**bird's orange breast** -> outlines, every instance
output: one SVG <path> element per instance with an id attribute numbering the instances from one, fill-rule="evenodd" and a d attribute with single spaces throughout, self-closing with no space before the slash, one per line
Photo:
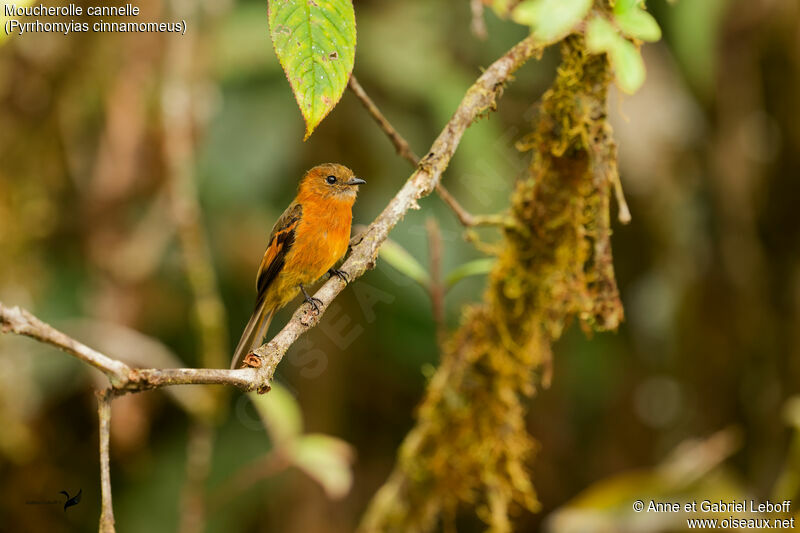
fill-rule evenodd
<path id="1" fill-rule="evenodd" d="M 352 202 L 328 201 L 322 202 L 310 201 L 303 204 L 303 216 L 297 227 L 294 244 L 286 259 L 285 271 L 296 273 L 298 283 L 310 283 L 320 278 L 346 253 L 349 242 L 352 218 Z"/>

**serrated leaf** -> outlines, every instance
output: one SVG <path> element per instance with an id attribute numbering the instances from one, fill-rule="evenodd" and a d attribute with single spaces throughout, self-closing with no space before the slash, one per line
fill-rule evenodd
<path id="1" fill-rule="evenodd" d="M 615 42 L 609 52 L 612 66 L 615 72 L 616 80 L 618 85 L 621 90 L 629 94 L 635 93 L 641 86 L 644 82 L 646 75 L 645 65 L 639 49 L 632 43 L 626 39 L 620 36 Z"/>
<path id="2" fill-rule="evenodd" d="M 305 140 L 339 101 L 346 87 L 354 65 L 356 39 L 355 15 L 351 0 L 269 0 L 269 30 L 276 54 L 288 79 L 306 125 Z"/>
<path id="3" fill-rule="evenodd" d="M 351 446 L 339 439 L 325 435 L 317 434 L 303 435 L 290 450 L 290 458 L 293 464 L 319 483 L 330 498 L 342 498 L 349 492 L 353 478 L 351 466 L 353 459 L 353 452 Z"/>
<path id="4" fill-rule="evenodd" d="M 298 403 L 289 391 L 274 381 L 269 394 L 250 393 L 249 396 L 255 407 L 272 440 L 277 444 L 282 444 L 298 437 L 302 431 L 302 414 Z"/>
<path id="5" fill-rule="evenodd" d="M 549 43 L 558 41 L 570 33 L 573 29 L 588 13 L 592 5 L 592 0 L 525 0 L 512 11 L 511 19 L 518 23 L 530 26 L 535 39 L 543 43 Z"/>
<path id="6" fill-rule="evenodd" d="M 655 18 L 649 13 L 637 7 L 635 7 L 623 13 L 615 14 L 614 18 L 620 30 L 626 35 L 643 41 L 654 42 L 660 40 L 661 36 L 661 30 Z"/>
<path id="7" fill-rule="evenodd" d="M 423 266 L 406 250 L 396 242 L 390 239 L 386 239 L 379 250 L 379 256 L 397 270 L 426 288 L 430 285 L 430 276 Z"/>
<path id="8" fill-rule="evenodd" d="M 446 284 L 448 289 L 466 277 L 486 274 L 491 271 L 496 262 L 496 258 L 482 258 L 462 264 L 451 271 L 446 278 Z"/>

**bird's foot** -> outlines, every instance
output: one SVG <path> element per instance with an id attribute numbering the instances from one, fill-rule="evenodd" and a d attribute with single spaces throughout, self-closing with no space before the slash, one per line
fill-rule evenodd
<path id="1" fill-rule="evenodd" d="M 324 304 L 323 303 L 320 299 L 312 297 L 308 297 L 307 299 L 306 297 L 306 302 L 314 309 L 317 314 L 320 312 L 320 306 Z"/>
<path id="2" fill-rule="evenodd" d="M 335 275 L 347 284 L 349 283 L 349 275 L 345 271 L 332 268 L 328 270 L 328 274 L 332 277 Z"/>
<path id="3" fill-rule="evenodd" d="M 314 297 L 310 296 L 301 283 L 300 288 L 306 302 L 315 310 L 318 315 L 320 311 L 320 308 L 323 304 L 322 300 Z"/>

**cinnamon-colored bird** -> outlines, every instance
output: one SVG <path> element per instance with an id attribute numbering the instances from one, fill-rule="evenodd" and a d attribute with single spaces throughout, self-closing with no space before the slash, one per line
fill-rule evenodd
<path id="1" fill-rule="evenodd" d="M 366 183 L 364 179 L 357 178 L 349 168 L 336 164 L 323 164 L 310 169 L 301 179 L 296 197 L 274 225 L 257 276 L 257 295 L 255 309 L 240 339 L 233 358 L 231 368 L 238 368 L 245 357 L 261 344 L 275 312 L 287 304 L 301 291 L 308 303 L 317 310 L 322 302 L 310 296 L 304 286 L 314 282 L 327 272 L 348 281 L 345 272 L 332 268 L 347 251 L 350 236 L 352 217 L 352 207 L 356 199 L 359 185 Z"/>

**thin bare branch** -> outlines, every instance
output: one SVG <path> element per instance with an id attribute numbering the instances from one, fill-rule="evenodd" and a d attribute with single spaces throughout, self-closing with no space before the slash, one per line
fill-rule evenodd
<path id="1" fill-rule="evenodd" d="M 452 210 L 463 226 L 467 227 L 471 227 L 475 225 L 474 221 L 475 217 L 462 207 L 458 201 L 446 190 L 440 187 L 436 189 L 440 197 Z"/>
<path id="2" fill-rule="evenodd" d="M 45 323 L 27 311 L 19 307 L 7 308 L 0 301 L 0 333 L 13 333 L 30 337 L 39 341 L 56 347 L 80 359 L 105 373 L 114 387 L 127 383 L 131 368 L 123 362 L 111 358 L 75 340 Z"/>
<path id="3" fill-rule="evenodd" d="M 201 384 L 228 385 L 236 387 L 244 391 L 258 390 L 263 392 L 269 389 L 269 383 L 261 384 L 259 376 L 248 369 L 231 370 L 225 369 L 198 369 L 190 368 L 156 369 L 135 369 L 131 371 L 129 382 L 121 389 L 125 392 L 132 392 L 142 390 L 147 390 L 176 385 Z"/>
<path id="4" fill-rule="evenodd" d="M 409 162 L 414 168 L 419 164 L 419 158 L 410 147 L 409 143 L 403 138 L 385 117 L 364 90 L 353 74 L 349 82 L 349 87 L 375 121 L 388 137 L 394 146 L 398 154 Z"/>
<path id="5" fill-rule="evenodd" d="M 0 332 L 24 335 L 56 347 L 82 360 L 104 372 L 108 377 L 116 393 L 132 392 L 159 388 L 172 385 L 195 384 L 216 384 L 233 386 L 245 391 L 260 390 L 264 391 L 269 389 L 269 382 L 261 382 L 261 376 L 251 369 L 230 370 L 224 369 L 199 369 L 185 368 L 157 369 L 153 368 L 139 369 L 132 368 L 123 362 L 112 358 L 85 345 L 40 320 L 24 309 L 17 307 L 9 308 L 0 303 Z"/>
<path id="6" fill-rule="evenodd" d="M 403 136 L 397 131 L 385 117 L 354 76 L 350 78 L 349 87 L 365 108 L 370 115 L 393 144 L 397 153 L 414 167 L 418 167 L 419 159 Z M 435 189 L 440 198 L 452 209 L 461 223 L 466 227 L 471 227 L 479 225 L 506 226 L 514 223 L 510 218 L 499 215 L 472 216 L 441 183 L 437 183 Z"/>
<path id="7" fill-rule="evenodd" d="M 461 224 L 468 228 L 478 226 L 497 226 L 509 228 L 516 228 L 516 225 L 512 217 L 503 214 L 483 215 L 473 215 L 466 210 L 448 191 L 441 187 L 437 187 L 437 191 L 440 197 L 452 210 L 455 213 Z"/>
<path id="8" fill-rule="evenodd" d="M 101 476 L 101 514 L 99 524 L 99 533 L 115 533 L 115 523 L 113 511 L 110 472 L 109 443 L 110 429 L 111 405 L 114 394 L 113 388 L 95 392 L 98 402 L 99 436 L 100 468 Z"/>

